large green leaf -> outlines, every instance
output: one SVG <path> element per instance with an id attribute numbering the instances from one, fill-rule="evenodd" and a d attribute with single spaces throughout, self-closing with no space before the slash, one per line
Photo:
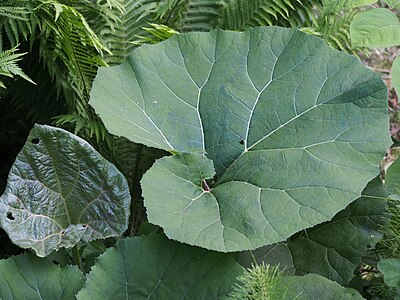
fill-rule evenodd
<path id="1" fill-rule="evenodd" d="M 290 300 L 294 299 L 299 300 L 315 300 L 319 299 L 328 300 L 359 300 L 363 299 L 357 291 L 351 289 L 347 289 L 334 282 L 318 275 L 310 274 L 303 276 L 286 276 L 281 279 L 281 287 L 282 295 L 275 300 Z"/>
<path id="2" fill-rule="evenodd" d="M 24 248 L 33 248 L 39 256 L 44 256 L 61 247 L 71 247 L 81 240 L 87 242 L 91 240 L 120 235 L 127 229 L 130 204 L 130 197 L 127 182 L 120 172 L 110 163 L 100 156 L 98 152 L 85 141 L 64 130 L 42 125 L 35 125 L 30 134 L 25 145 L 19 154 L 10 172 L 6 189 L 0 200 L 0 220 L 2 228 L 6 231 L 13 243 Z"/>
<path id="3" fill-rule="evenodd" d="M 331 221 L 324 223 L 306 231 L 307 233 L 290 241 L 288 245 L 291 252 L 296 274 L 316 273 L 345 285 L 347 285 L 354 276 L 354 271 L 361 262 L 368 249 L 372 249 L 378 241 L 383 237 L 379 230 L 385 222 L 386 212 L 386 201 L 381 199 L 386 199 L 386 195 L 379 177 L 370 182 L 364 191 L 362 197 L 353 202 L 344 210 L 338 213 Z"/>
<path id="4" fill-rule="evenodd" d="M 171 241 L 160 235 L 153 235 L 145 237 L 128 238 L 118 242 L 115 248 L 111 248 L 101 255 L 87 277 L 86 286 L 78 293 L 78 299 L 93 299 L 97 300 L 104 299 L 153 299 L 158 300 L 193 299 L 200 300 L 223 299 L 230 291 L 237 278 L 244 270 L 234 261 L 232 257 L 219 253 L 212 252 Z"/>
<path id="5" fill-rule="evenodd" d="M 355 16 L 353 22 L 351 23 L 350 30 L 351 39 L 353 47 L 372 47 L 370 48 L 387 47 L 400 45 L 400 23 L 396 14 L 385 8 L 376 8 L 361 12 L 360 12 Z"/>
<path id="6" fill-rule="evenodd" d="M 193 33 L 177 35 L 159 45 L 138 47 L 121 66 L 100 69 L 94 84 L 90 101 L 112 133 L 125 136 L 136 142 L 176 152 L 192 152 L 159 159 L 143 177 L 142 185 L 149 221 L 162 226 L 169 237 L 183 242 L 221 251 L 236 251 L 254 248 L 284 240 L 296 232 L 330 219 L 360 195 L 363 188 L 378 172 L 377 166 L 391 140 L 387 136 L 386 89 L 380 77 L 362 66 L 357 59 L 328 47 L 322 40 L 296 30 L 273 27 L 258 27 L 242 33 L 216 30 L 209 33 Z"/>
<path id="7" fill-rule="evenodd" d="M 74 297 L 83 285 L 84 281 L 82 274 L 76 266 L 69 266 L 62 268 L 47 260 L 38 258 L 31 254 L 24 254 L 24 255 L 8 258 L 10 259 L 0 261 L 0 299 L 5 300 L 34 300 L 38 299 L 51 300 L 67 300 L 74 299 Z"/>

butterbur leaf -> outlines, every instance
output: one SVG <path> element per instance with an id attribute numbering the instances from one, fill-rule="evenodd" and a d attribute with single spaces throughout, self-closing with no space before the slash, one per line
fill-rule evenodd
<path id="1" fill-rule="evenodd" d="M 156 45 L 139 47 L 120 66 L 99 70 L 91 95 L 91 103 L 112 133 L 125 136 L 131 140 L 179 154 L 158 160 L 143 177 L 142 186 L 149 221 L 162 227 L 169 238 L 219 251 L 238 251 L 251 249 L 285 240 L 294 233 L 328 220 L 358 197 L 365 186 L 378 172 L 378 164 L 391 141 L 386 135 L 387 121 L 386 89 L 379 75 L 362 66 L 357 59 L 328 47 L 323 40 L 303 33 L 297 30 L 274 27 L 257 27 L 243 32 L 215 31 L 204 33 L 181 34 Z"/>
<path id="2" fill-rule="evenodd" d="M 347 289 L 335 282 L 329 280 L 321 276 L 312 274 L 310 274 L 303 276 L 286 276 L 281 279 L 281 286 L 280 290 L 282 295 L 276 298 L 276 300 L 290 300 L 294 299 L 299 300 L 322 299 L 327 300 L 361 300 L 363 299 L 359 293 L 352 289 Z"/>
<path id="3" fill-rule="evenodd" d="M 31 254 L 25 254 L 0 261 L 0 298 L 6 300 L 12 300 L 16 299 L 23 300 L 34 300 L 38 299 L 49 300 L 69 300 L 73 298 L 82 287 L 85 280 L 82 273 L 79 270 L 77 266 L 69 266 L 62 268 L 45 259 L 41 259 Z"/>
<path id="4" fill-rule="evenodd" d="M 1 227 L 6 231 L 13 243 L 21 247 L 34 249 L 37 255 L 42 257 L 61 247 L 71 247 L 80 241 L 87 242 L 92 240 L 121 235 L 127 229 L 130 204 L 130 197 L 127 182 L 120 172 L 113 165 L 107 161 L 85 141 L 67 131 L 49 126 L 36 125 L 31 131 L 26 143 L 17 158 L 9 174 L 6 190 L 0 199 L 0 217 Z"/>
<path id="5" fill-rule="evenodd" d="M 380 261 L 378 264 L 378 270 L 382 272 L 384 276 L 384 280 L 385 284 L 391 287 L 396 287 L 400 288 L 400 259 L 391 258 Z"/>
<path id="6" fill-rule="evenodd" d="M 387 202 L 381 199 L 386 198 L 386 194 L 379 177 L 369 183 L 363 192 L 362 196 L 336 215 L 332 220 L 308 229 L 306 233 L 298 237 L 291 239 L 288 244 L 297 274 L 316 273 L 347 286 L 354 275 L 354 271 L 361 262 L 367 251 L 374 248 L 376 243 L 382 238 L 382 234 L 379 229 L 385 224 Z"/>
<path id="7" fill-rule="evenodd" d="M 224 299 L 229 294 L 236 279 L 243 271 L 242 267 L 235 262 L 232 257 L 219 253 L 212 252 L 196 247 L 192 247 L 168 240 L 163 236 L 154 234 L 146 237 L 129 238 L 119 241 L 115 247 L 109 249 L 99 257 L 91 272 L 87 276 L 87 281 L 84 287 L 78 294 L 77 299 L 141 299 L 154 300 L 163 299 L 167 300 L 184 299 L 190 300 L 194 299 L 199 300 Z"/>
<path id="8" fill-rule="evenodd" d="M 400 45 L 400 23 L 396 14 L 385 8 L 376 8 L 365 11 L 359 12 L 354 18 L 350 26 L 350 34 L 353 47 L 364 47 L 379 48 Z"/>

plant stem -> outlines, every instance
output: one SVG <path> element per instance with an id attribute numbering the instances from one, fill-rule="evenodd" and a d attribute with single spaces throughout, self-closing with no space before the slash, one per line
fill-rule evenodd
<path id="1" fill-rule="evenodd" d="M 83 263 L 80 255 L 78 245 L 75 245 L 72 249 L 73 260 L 76 265 L 77 265 L 82 272 L 84 271 L 83 267 Z"/>
<path id="2" fill-rule="evenodd" d="M 257 266 L 258 264 L 256 259 L 252 250 L 249 250 L 250 253 L 254 263 L 254 266 Z"/>

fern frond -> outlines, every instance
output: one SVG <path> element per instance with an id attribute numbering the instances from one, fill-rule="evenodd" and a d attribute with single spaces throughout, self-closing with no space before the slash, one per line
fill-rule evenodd
<path id="1" fill-rule="evenodd" d="M 346 52 L 351 53 L 357 56 L 357 53 L 362 49 L 353 49 L 350 38 L 350 25 L 357 11 L 358 10 L 354 9 L 346 12 L 340 12 L 326 15 L 320 18 L 315 27 L 316 32 L 332 47 Z"/>
<path id="2" fill-rule="evenodd" d="M 143 27 L 143 30 L 147 31 L 150 35 L 151 36 L 137 36 L 137 40 L 133 41 L 133 44 L 135 44 L 139 46 L 145 44 L 155 44 L 170 38 L 171 37 L 176 34 L 180 34 L 177 31 L 165 25 L 162 25 L 153 23 L 149 23 L 150 27 Z"/>
<path id="3" fill-rule="evenodd" d="M 312 1 L 308 0 L 250 0 L 246 1 L 236 0 L 229 0 L 223 12 L 220 27 L 232 30 L 243 30 L 250 27 L 272 25 L 276 25 L 296 27 L 303 26 L 310 26 L 317 21 L 319 9 L 321 6 L 321 0 L 316 0 Z"/>
<path id="4" fill-rule="evenodd" d="M 99 143 L 105 141 L 107 145 L 110 149 L 113 149 L 113 136 L 109 134 L 107 130 L 103 124 L 99 119 L 89 119 L 81 116 L 77 114 L 69 114 L 65 115 L 61 115 L 54 118 L 54 122 L 56 126 L 63 127 L 63 126 L 73 130 L 74 134 L 79 135 L 87 139 L 94 139 L 94 143 Z"/>
<path id="5" fill-rule="evenodd" d="M 5 76 L 13 78 L 15 76 L 19 76 L 32 83 L 35 84 L 23 71 L 18 65 L 17 62 L 21 60 L 22 58 L 26 53 L 16 53 L 19 49 L 16 47 L 0 52 L 0 76 Z M 5 88 L 4 82 L 0 81 L 0 87 Z"/>
<path id="6" fill-rule="evenodd" d="M 163 6 L 161 4 L 158 9 L 158 16 L 162 17 L 161 22 L 174 29 L 180 32 L 199 31 L 208 31 L 216 28 L 222 16 L 222 11 L 226 4 L 226 0 L 177 0 L 171 1 L 170 5 L 171 9 L 167 12 L 160 14 L 160 10 L 162 11 Z"/>
<path id="7" fill-rule="evenodd" d="M 89 23 L 102 41 L 110 50 L 113 55 L 107 55 L 103 58 L 108 65 L 113 65 L 121 63 L 137 45 L 133 43 L 137 38 L 137 36 L 149 36 L 148 32 L 142 28 L 147 26 L 149 22 L 154 22 L 155 12 L 159 4 L 159 1 L 151 0 L 113 0 L 108 2 L 110 2 L 112 7 L 110 12 L 105 15 L 108 16 L 107 21 L 99 22 L 99 17 L 92 19 L 89 16 Z"/>

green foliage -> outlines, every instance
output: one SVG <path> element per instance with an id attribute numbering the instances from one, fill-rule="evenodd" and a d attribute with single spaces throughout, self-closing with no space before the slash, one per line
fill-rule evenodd
<path id="1" fill-rule="evenodd" d="M 221 22 L 222 28 L 234 30 L 243 30 L 248 28 L 257 26 L 274 25 L 297 27 L 311 26 L 317 23 L 318 11 L 322 8 L 321 1 L 312 1 L 308 0 L 304 1 L 294 0 L 251 0 L 247 1 L 233 0 L 229 0 L 227 5 L 224 9 Z"/>
<path id="2" fill-rule="evenodd" d="M 27 53 L 15 53 L 19 50 L 17 49 L 19 48 L 15 47 L 14 48 L 0 52 L 0 76 L 5 76 L 13 78 L 15 74 L 16 75 L 19 76 L 30 82 L 34 84 L 34 83 L 23 71 L 18 65 L 17 62 L 21 60 L 23 58 L 20 58 L 26 54 Z M 5 87 L 4 83 L 0 80 L 0 88 L 5 88 Z"/>
<path id="3" fill-rule="evenodd" d="M 281 291 L 284 291 L 284 294 L 279 296 L 276 300 L 293 300 L 291 299 L 302 300 L 320 299 L 329 300 L 359 300 L 363 299 L 358 292 L 352 289 L 342 287 L 337 283 L 329 280 L 321 276 L 312 274 L 310 274 L 303 276 L 286 276 L 281 279 Z"/>
<path id="4" fill-rule="evenodd" d="M 238 281 L 230 295 L 229 300 L 240 300 L 244 299 L 253 300 L 270 300 L 279 299 L 278 296 L 280 297 L 285 294 L 280 291 L 281 282 L 280 282 L 284 275 L 282 271 L 280 271 L 278 266 L 272 267 L 269 265 L 265 265 L 263 261 L 260 265 L 253 266 L 245 271 L 242 275 L 238 277 Z"/>
<path id="5" fill-rule="evenodd" d="M 25 254 L 0 261 L 0 298 L 6 300 L 19 299 L 40 300 L 38 299 L 51 300 L 69 300 L 73 298 L 82 287 L 84 282 L 84 278 L 79 270 L 76 266 L 68 266 L 64 268 L 57 266 L 47 259 L 40 259 L 31 254 Z"/>
<path id="6" fill-rule="evenodd" d="M 338 284 L 347 286 L 363 256 L 383 236 L 377 230 L 382 223 L 387 196 L 378 179 L 363 188 L 376 175 L 378 162 L 390 141 L 386 136 L 385 91 L 379 77 L 361 67 L 357 61 L 327 47 L 321 40 L 296 31 L 277 28 L 248 29 L 260 25 L 278 25 L 296 27 L 321 37 L 333 47 L 351 52 L 349 29 L 361 6 L 375 1 L 265 0 L 162 0 L 83 0 L 5 0 L 0 5 L 0 46 L 4 58 L 0 63 L 7 95 L 13 95 L 12 105 L 22 112 L 32 108 L 27 118 L 48 120 L 56 115 L 55 122 L 85 137 L 112 160 L 127 179 L 83 140 L 62 130 L 43 126 L 35 127 L 11 170 L 6 191 L 0 199 L 0 218 L 2 225 L 14 242 L 24 248 L 32 248 L 41 256 L 47 255 L 61 266 L 27 255 L 0 261 L 2 299 L 73 299 L 108 299 L 113 298 L 160 299 L 245 299 L 361 299 L 357 293 Z M 123 238 L 157 231 L 183 242 L 221 251 L 262 248 L 235 254 L 237 261 L 249 267 L 250 258 L 260 263 L 245 272 L 230 255 L 178 243 L 159 235 Z M 394 216 L 389 222 L 382 245 L 394 245 L 399 239 L 398 222 Z M 396 167 L 395 163 L 385 186 L 393 199 L 398 199 Z M 397 271 L 382 260 L 380 268 L 391 286 Z M 184 33 L 191 31 L 209 31 L 216 28 L 237 30 L 241 32 Z M 88 104 L 90 94 L 92 103 L 105 121 L 106 127 Z M 285 276 L 278 268 L 289 274 L 317 273 L 323 275 Z M 161 225 L 146 229 L 146 214 L 151 222 Z M 138 143 L 109 135 L 107 129 Z M 105 66 L 100 70 L 92 90 L 92 82 L 99 66 Z M 72 262 L 87 274 L 85 285 L 82 274 Z M 19 77 L 37 82 L 37 88 Z M 152 46 L 146 45 L 129 54 L 141 44 L 159 44 Z M 92 241 L 109 236 L 117 238 Z"/>
<path id="7" fill-rule="evenodd" d="M 395 13 L 383 8 L 375 8 L 358 13 L 351 24 L 350 31 L 352 44 L 356 47 L 367 47 L 374 48 L 394 46 L 400 44 L 400 22 Z"/>
<path id="8" fill-rule="evenodd" d="M 127 229 L 130 206 L 130 197 L 126 181 L 116 168 L 99 155 L 88 143 L 63 130 L 50 127 L 37 125 L 31 132 L 24 147 L 15 162 L 9 176 L 6 190 L 0 198 L 0 220 L 2 228 L 6 231 L 13 242 L 21 247 L 34 249 L 37 255 L 42 257 L 61 247 L 72 247 L 80 241 L 86 242 L 97 239 L 120 235 Z"/>
<path id="9" fill-rule="evenodd" d="M 77 295 L 77 299 L 120 299 L 133 297 L 135 299 L 163 299 L 167 300 L 184 299 L 208 300 L 213 299 L 224 299 L 229 294 L 236 279 L 242 272 L 242 268 L 231 257 L 215 252 L 209 252 L 203 249 L 189 246 L 170 241 L 163 236 L 154 234 L 146 237 L 127 238 L 118 242 L 115 248 L 109 249 L 97 259 L 95 264 L 88 276 L 85 286 Z"/>
<path id="10" fill-rule="evenodd" d="M 384 276 L 384 280 L 385 284 L 391 287 L 393 287 L 400 288 L 400 259 L 391 258 L 389 259 L 381 260 L 378 264 L 378 269 L 382 272 Z"/>
<path id="11" fill-rule="evenodd" d="M 328 220 L 359 196 L 366 183 L 377 174 L 376 166 L 390 141 L 380 133 L 387 128 L 386 92 L 380 78 L 361 66 L 358 61 L 327 47 L 323 41 L 295 30 L 263 27 L 240 33 L 217 31 L 176 35 L 164 43 L 140 48 L 131 55 L 126 63 L 116 67 L 100 70 L 94 84 L 90 101 L 110 131 L 136 142 L 166 150 L 172 153 L 187 152 L 158 160 L 143 178 L 142 185 L 149 221 L 163 227 L 168 237 L 191 244 L 215 250 L 228 252 L 255 248 L 284 240 L 298 231 Z M 309 169 L 318 170 L 318 175 L 310 175 Z M 282 106 L 281 98 L 292 99 Z M 325 207 L 321 209 L 320 198 L 324 199 Z M 346 85 L 337 84 L 344 80 Z"/>
<path id="12" fill-rule="evenodd" d="M 376 178 L 370 182 L 364 190 L 361 197 L 352 203 L 344 210 L 338 213 L 332 220 L 308 229 L 300 235 L 291 238 L 288 243 L 291 253 L 295 270 L 297 275 L 301 275 L 309 273 L 315 273 L 347 286 L 354 277 L 354 271 L 360 264 L 367 253 L 369 249 L 374 249 L 377 242 L 381 240 L 382 234 L 379 230 L 383 225 L 387 216 L 386 211 L 386 201 L 381 199 L 386 199 L 386 193 L 379 178 Z"/>

